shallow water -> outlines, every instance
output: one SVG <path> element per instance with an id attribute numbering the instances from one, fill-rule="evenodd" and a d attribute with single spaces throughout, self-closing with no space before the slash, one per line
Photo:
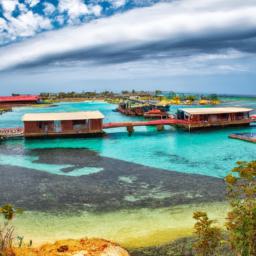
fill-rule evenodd
<path id="1" fill-rule="evenodd" d="M 192 216 L 194 211 L 201 210 L 209 212 L 209 217 L 213 219 L 217 218 L 219 226 L 223 225 L 228 208 L 225 203 L 212 203 L 214 204 L 185 205 L 174 207 L 154 209 L 154 210 L 145 208 L 136 210 L 128 210 L 113 212 L 99 214 L 84 212 L 78 216 L 66 215 L 60 214 L 60 215 L 36 212 L 27 212 L 15 220 L 14 224 L 17 228 L 16 232 L 23 235 L 26 242 L 32 237 L 33 245 L 54 241 L 58 239 L 66 239 L 71 237 L 77 239 L 84 237 L 100 237 L 115 241 L 126 247 L 136 247 L 158 245 L 165 243 L 173 239 L 191 235 L 194 223 Z"/>

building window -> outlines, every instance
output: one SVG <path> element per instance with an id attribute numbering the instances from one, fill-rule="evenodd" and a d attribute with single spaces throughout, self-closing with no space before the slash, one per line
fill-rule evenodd
<path id="1" fill-rule="evenodd" d="M 87 120 L 74 120 L 72 121 L 73 127 L 74 129 L 78 130 L 85 129 L 87 128 L 87 124 L 88 124 Z"/>

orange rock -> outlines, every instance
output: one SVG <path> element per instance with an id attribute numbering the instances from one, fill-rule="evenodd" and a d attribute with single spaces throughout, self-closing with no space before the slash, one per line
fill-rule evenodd
<path id="1" fill-rule="evenodd" d="M 23 248 L 16 248 L 15 251 L 16 256 L 129 256 L 128 252 L 122 248 L 118 245 L 109 241 L 101 239 L 89 239 L 85 238 L 80 240 L 66 240 L 58 241 L 53 244 L 46 244 L 40 247 L 35 249 Z"/>

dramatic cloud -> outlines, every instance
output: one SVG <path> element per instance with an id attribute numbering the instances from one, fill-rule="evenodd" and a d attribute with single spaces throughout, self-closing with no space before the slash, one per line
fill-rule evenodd
<path id="1" fill-rule="evenodd" d="M 179 0 L 160 3 L 154 3 L 159 0 L 111 0 L 102 2 L 102 0 L 74 0 L 70 1 L 62 0 L 52 2 L 48 0 L 37 3 L 33 0 L 26 4 L 16 1 L 2 8 L 5 15 L 0 16 L 0 42 L 13 42 L 0 47 L 0 81 L 22 81 L 24 85 L 29 81 L 33 84 L 43 83 L 50 84 L 58 83 L 63 84 L 73 83 L 82 85 L 84 81 L 94 81 L 100 84 L 117 79 L 127 84 L 127 81 L 146 81 L 153 86 L 151 81 L 162 81 L 165 85 L 175 80 L 179 75 L 180 81 L 185 81 L 188 76 L 196 77 L 197 81 L 206 76 L 212 76 L 211 81 L 206 79 L 204 84 L 218 82 L 221 89 L 220 77 L 229 76 L 233 84 L 237 81 L 243 81 L 241 88 L 247 87 L 249 92 L 254 89 L 256 78 L 256 9 L 255 0 Z M 129 11 L 126 6 L 137 6 Z M 152 3 L 151 7 L 141 7 Z M 244 79 L 232 79 L 236 76 Z M 36 7 L 31 9 L 31 3 Z M 35 12 L 41 8 L 41 13 Z M 188 79 L 189 84 L 192 80 Z"/>
<path id="2" fill-rule="evenodd" d="M 3 70 L 15 67 L 29 68 L 42 65 L 51 65 L 58 66 L 65 65 L 69 62 L 86 62 L 98 64 L 111 63 L 121 63 L 139 60 L 173 58 L 203 54 L 220 54 L 230 56 L 226 53 L 232 49 L 238 52 L 243 52 L 255 54 L 256 30 L 256 7 L 253 1 L 249 1 L 245 4 L 238 0 L 222 2 L 217 0 L 200 0 L 196 1 L 186 0 L 169 3 L 158 4 L 151 7 L 138 9 L 111 17 L 94 21 L 88 24 L 45 33 L 27 41 L 0 48 L 0 69 Z M 70 1 L 62 0 L 61 8 L 68 11 L 69 15 L 74 18 L 82 12 L 87 12 L 88 8 L 78 0 L 74 0 L 74 5 L 69 5 Z"/>

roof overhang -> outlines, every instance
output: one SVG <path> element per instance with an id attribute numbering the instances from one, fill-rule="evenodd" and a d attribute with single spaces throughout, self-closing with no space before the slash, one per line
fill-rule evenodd
<path id="1" fill-rule="evenodd" d="M 253 111 L 254 110 L 249 108 L 231 107 L 223 107 L 221 108 L 187 108 L 179 109 L 179 110 L 184 112 L 190 115 L 199 115 L 216 114 L 222 114 L 235 113 L 239 113 L 244 112 L 244 113 Z"/>
<path id="2" fill-rule="evenodd" d="M 104 117 L 104 115 L 99 111 L 84 111 L 82 112 L 69 112 L 49 113 L 29 113 L 24 115 L 22 119 L 22 121 L 26 122 L 41 121 L 61 121 L 76 120 L 80 120 L 99 119 L 103 119 Z"/>

